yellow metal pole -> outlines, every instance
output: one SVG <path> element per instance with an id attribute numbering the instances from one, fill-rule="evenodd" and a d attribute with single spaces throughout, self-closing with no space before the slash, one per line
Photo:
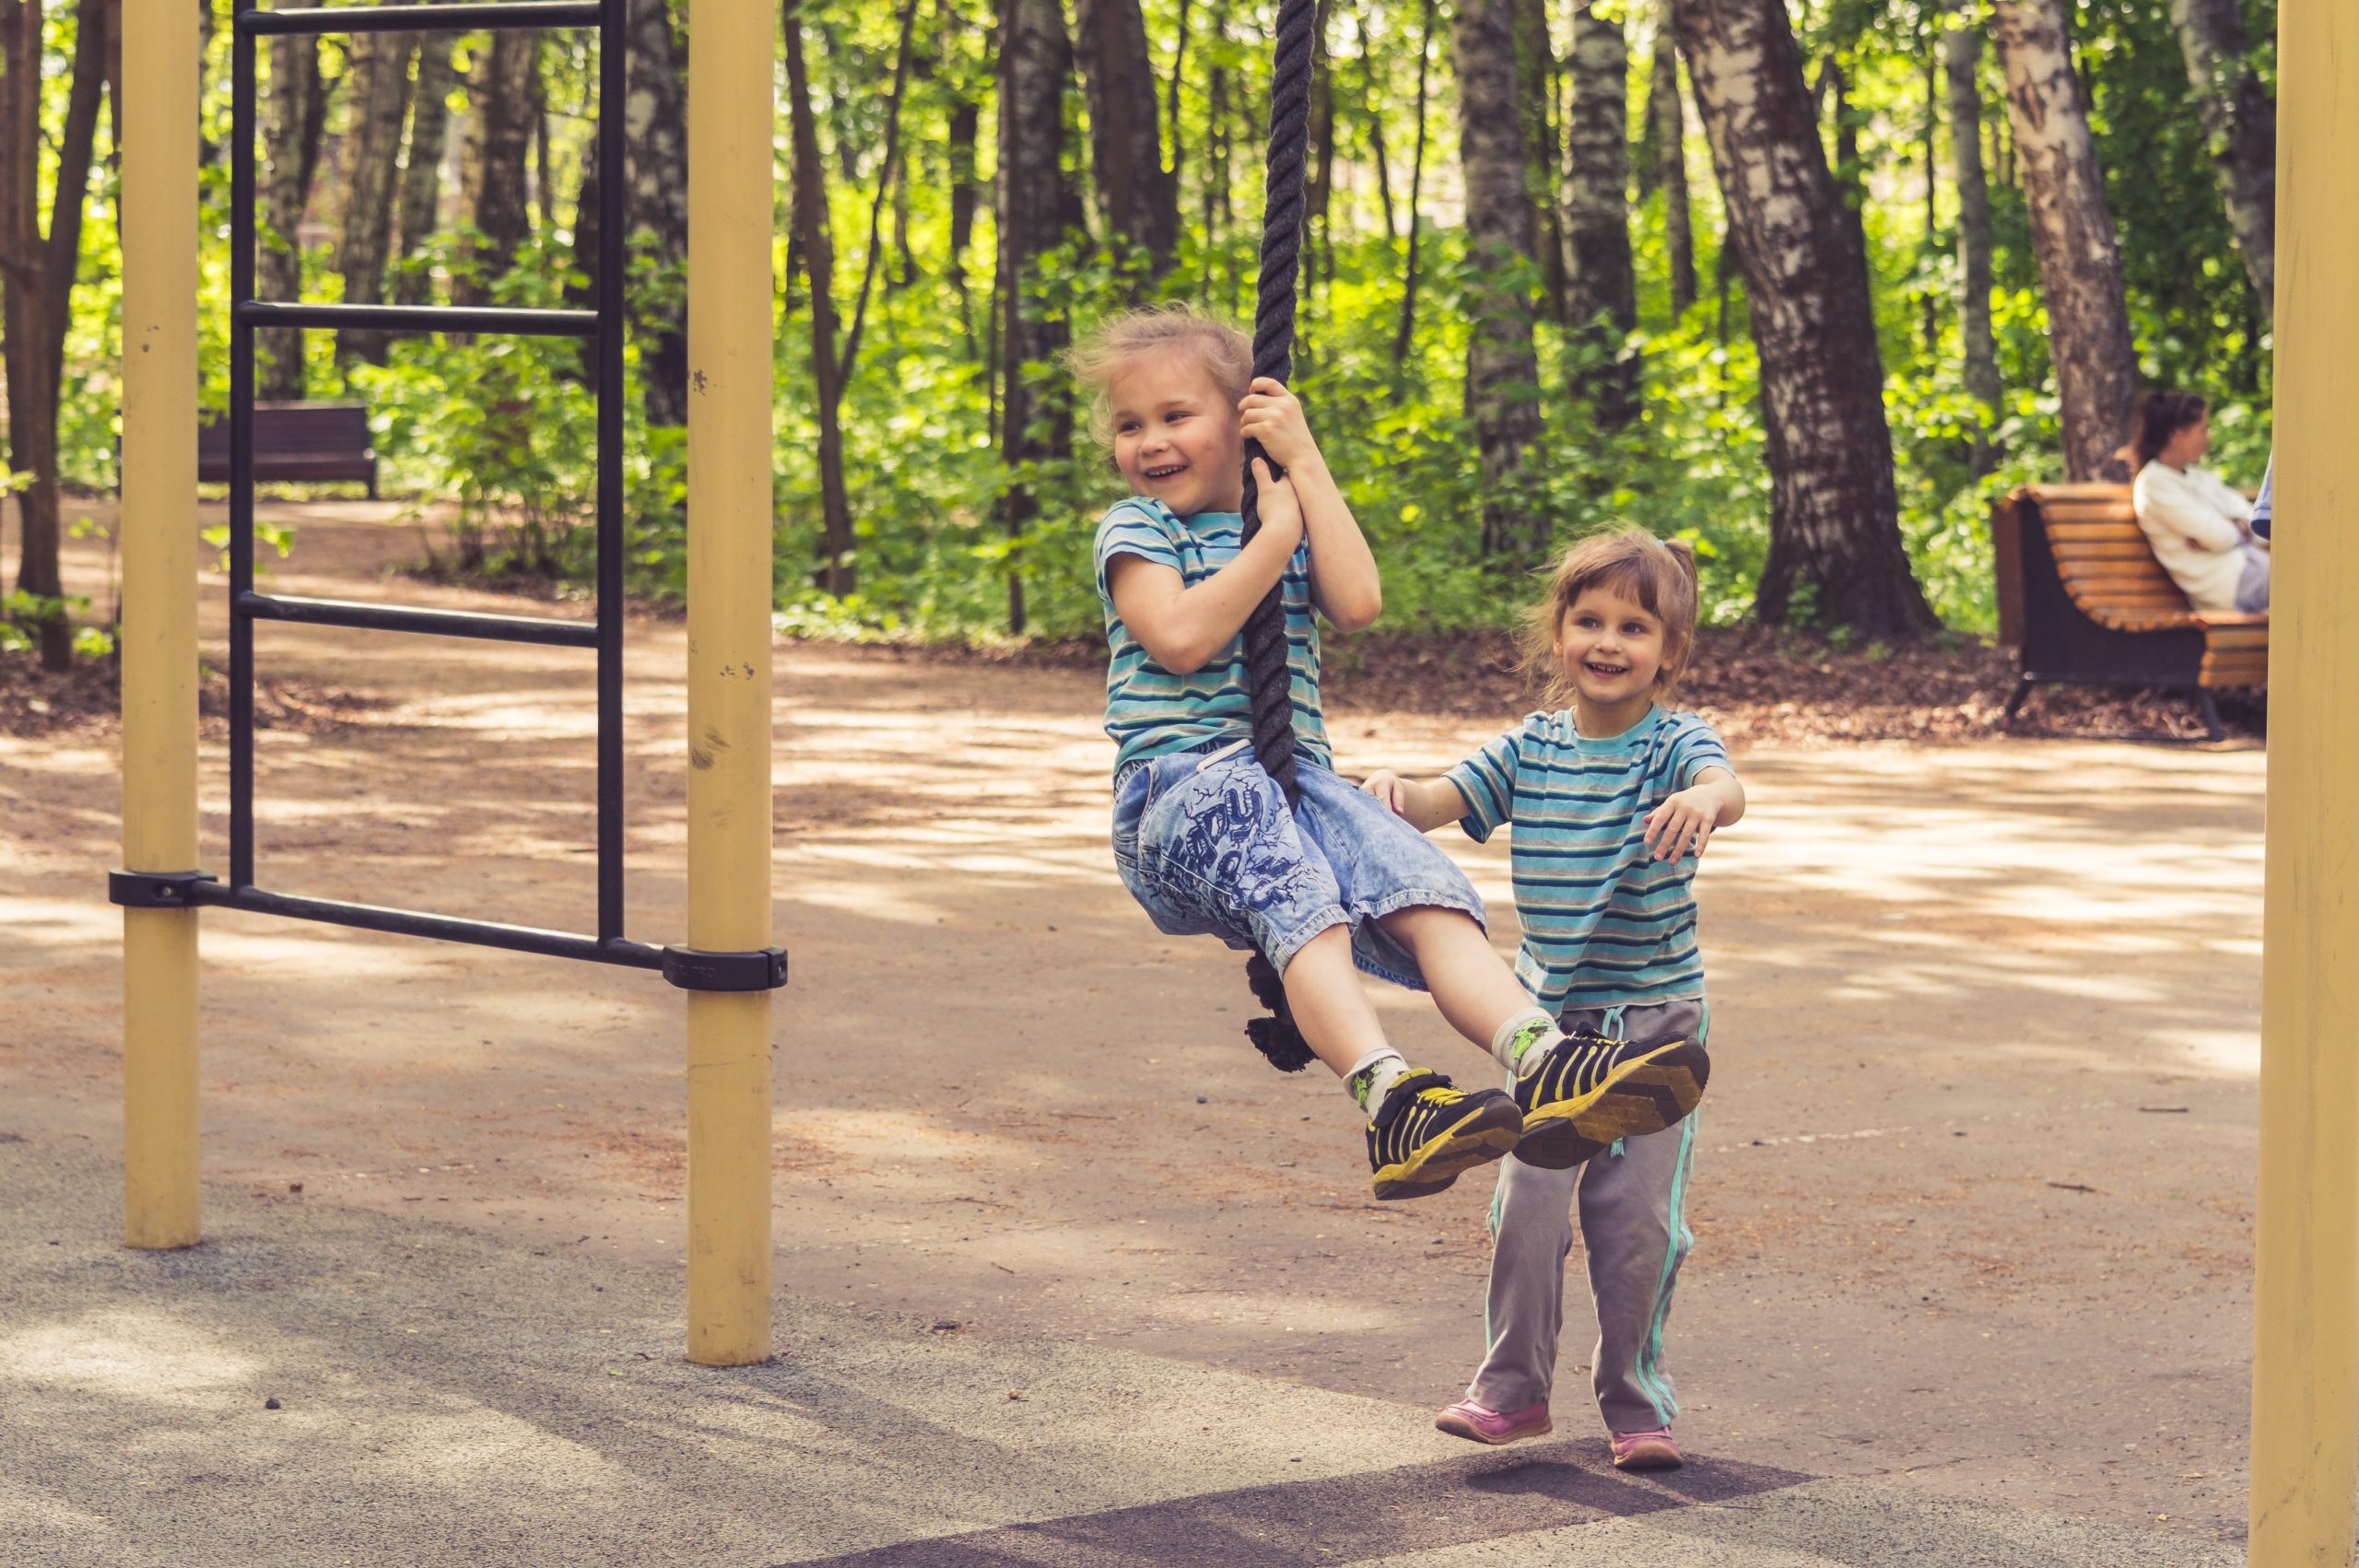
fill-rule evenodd
<path id="1" fill-rule="evenodd" d="M 2284 0 L 2280 12 L 2279 199 L 2273 567 L 2249 1561 L 2259 1568 L 2353 1564 L 2359 1534 L 2359 483 L 2347 459 L 2355 423 L 2349 371 L 2359 352 L 2359 8 L 2347 0 Z"/>
<path id="2" fill-rule="evenodd" d="M 196 868 L 196 529 L 195 502 L 198 53 L 197 15 L 183 0 L 126 0 L 123 9 L 123 309 L 124 370 L 121 540 L 123 568 L 121 658 L 124 867 L 135 872 L 183 872 Z M 197 911 L 128 907 L 123 910 L 125 1244 L 139 1248 L 183 1247 L 198 1242 Z"/>
<path id="3" fill-rule="evenodd" d="M 763 0 L 690 0 L 689 224 L 688 853 L 688 946 L 704 950 L 750 951 L 769 945 L 771 821 L 771 216 L 775 6 Z M 690 992 L 687 999 L 689 1302 L 688 1358 L 703 1364 L 759 1363 L 770 1354 L 770 994 Z"/>

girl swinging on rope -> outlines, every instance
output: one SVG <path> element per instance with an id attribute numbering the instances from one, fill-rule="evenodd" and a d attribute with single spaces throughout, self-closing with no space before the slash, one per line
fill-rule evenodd
<path id="1" fill-rule="evenodd" d="M 1185 307 L 1132 311 L 1105 326 L 1072 354 L 1074 370 L 1094 394 L 1093 425 L 1133 494 L 1108 510 L 1095 536 L 1096 572 L 1110 649 L 1106 730 L 1118 743 L 1112 839 L 1120 876 L 1161 931 L 1211 935 L 1264 956 L 1282 979 L 1284 1000 L 1309 1052 L 1336 1073 L 1363 1111 L 1375 1197 L 1400 1199 L 1442 1190 L 1466 1170 L 1509 1153 L 1542 1169 L 1567 1168 L 1602 1142 L 1659 1130 L 1684 1118 L 1701 1096 L 1708 1066 L 1700 1043 L 1674 1038 L 1639 1046 L 1586 1031 L 1565 1035 L 1488 944 L 1481 898 L 1446 853 L 1379 801 L 1333 774 L 1320 699 L 1317 612 L 1347 635 L 1373 623 L 1380 607 L 1379 568 L 1293 396 L 1278 380 L 1252 378 L 1252 345 L 1238 331 Z M 1412 1067 L 1387 1041 L 1354 968 L 1431 995 L 1448 1023 L 1512 1072 L 1511 1091 L 1456 1088 L 1443 1073 Z M 1273 586 L 1283 603 L 1300 801 L 1294 807 L 1251 751 L 1250 682 L 1240 629 Z M 1250 437 L 1285 473 L 1256 457 L 1260 531 L 1242 545 L 1245 451 Z"/>

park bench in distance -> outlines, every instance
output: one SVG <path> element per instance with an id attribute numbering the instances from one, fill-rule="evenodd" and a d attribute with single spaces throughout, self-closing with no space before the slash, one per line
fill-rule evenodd
<path id="1" fill-rule="evenodd" d="M 2135 517 L 2130 486 L 2112 483 L 2023 486 L 1995 505 L 1992 521 L 2001 644 L 2020 653 L 2020 677 L 2004 710 L 2010 723 L 2035 683 L 2185 687 L 2193 690 L 2211 739 L 2225 734 L 2212 693 L 2219 687 L 2266 685 L 2268 614 L 2196 612 L 2156 559 Z"/>
<path id="2" fill-rule="evenodd" d="M 365 483 L 369 499 L 378 499 L 376 458 L 365 404 L 346 403 L 285 402 L 255 404 L 253 411 L 254 478 L 259 481 L 297 482 L 358 481 Z M 227 483 L 229 477 L 229 428 L 226 416 L 207 415 L 200 423 L 198 444 L 198 480 L 206 483 Z"/>

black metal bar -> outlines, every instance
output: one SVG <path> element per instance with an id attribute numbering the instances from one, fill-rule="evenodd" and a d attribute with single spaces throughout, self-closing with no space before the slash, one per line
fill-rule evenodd
<path id="1" fill-rule="evenodd" d="M 230 594 L 233 603 L 252 591 L 254 337 L 252 326 L 237 319 L 237 306 L 252 298 L 255 291 L 255 211 L 256 62 L 253 37 L 242 31 L 233 40 L 231 267 L 229 517 Z M 252 621 L 233 614 L 229 626 L 229 835 L 231 880 L 241 884 L 253 881 L 253 671 Z"/>
<path id="2" fill-rule="evenodd" d="M 239 31 L 253 35 L 289 34 L 350 34 L 388 31 L 461 31 L 499 29 L 537 29 L 597 26 L 601 19 L 599 0 L 517 0 L 513 3 L 420 6 L 294 7 L 240 10 L 235 18 Z"/>
<path id="3" fill-rule="evenodd" d="M 625 161 L 625 125 L 628 0 L 602 0 L 599 41 L 598 150 L 600 186 L 596 369 L 597 673 L 597 833 L 598 931 L 602 939 L 620 939 L 625 924 L 625 808 L 622 720 L 624 598 L 624 292 L 628 181 Z"/>
<path id="4" fill-rule="evenodd" d="M 559 647 L 589 648 L 600 646 L 600 627 L 596 623 L 527 616 L 470 613 L 328 599 L 264 595 L 249 591 L 233 602 L 238 615 L 276 622 L 433 635 Z"/>
<path id="5" fill-rule="evenodd" d="M 485 307 L 344 305 L 261 300 L 246 298 L 233 308 L 233 320 L 247 326 L 325 329 L 370 329 L 414 333 L 470 333 L 588 338 L 601 332 L 600 318 L 593 310 Z"/>
<path id="6" fill-rule="evenodd" d="M 580 934 L 269 892 L 253 886 L 202 882 L 191 886 L 191 903 L 358 929 L 658 971 L 665 967 L 664 951 L 646 944 L 598 939 Z"/>

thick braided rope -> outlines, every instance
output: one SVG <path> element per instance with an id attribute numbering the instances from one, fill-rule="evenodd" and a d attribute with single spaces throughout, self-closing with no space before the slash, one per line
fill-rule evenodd
<path id="1" fill-rule="evenodd" d="M 1285 381 L 1290 378 L 1297 274 L 1305 203 L 1304 172 L 1312 67 L 1316 0 L 1281 0 L 1277 17 L 1266 170 L 1265 214 L 1254 335 L 1254 375 Z M 1255 759 L 1280 787 L 1290 807 L 1298 802 L 1289 666 L 1281 585 L 1274 585 L 1255 608 L 1243 628 Z M 1314 1059 L 1294 1022 L 1277 969 L 1265 955 L 1256 953 L 1248 964 L 1249 985 L 1273 1016 L 1249 1021 L 1247 1035 L 1273 1065 L 1285 1071 L 1299 1071 Z M 1248 441 L 1243 479 L 1242 539 L 1250 542 L 1261 527 L 1253 460 L 1265 455 L 1258 441 Z"/>
<path id="2" fill-rule="evenodd" d="M 1290 378 L 1297 275 L 1305 204 L 1304 177 L 1313 57 L 1315 0 L 1282 0 L 1277 17 L 1265 185 L 1265 210 L 1254 334 L 1254 375 L 1285 381 Z M 1249 676 L 1254 756 L 1279 785 L 1290 805 L 1297 800 L 1291 688 L 1281 586 L 1273 586 L 1256 607 L 1242 629 Z M 1258 441 L 1248 441 L 1242 500 L 1242 541 L 1250 542 L 1260 528 L 1253 459 L 1266 456 Z"/>

